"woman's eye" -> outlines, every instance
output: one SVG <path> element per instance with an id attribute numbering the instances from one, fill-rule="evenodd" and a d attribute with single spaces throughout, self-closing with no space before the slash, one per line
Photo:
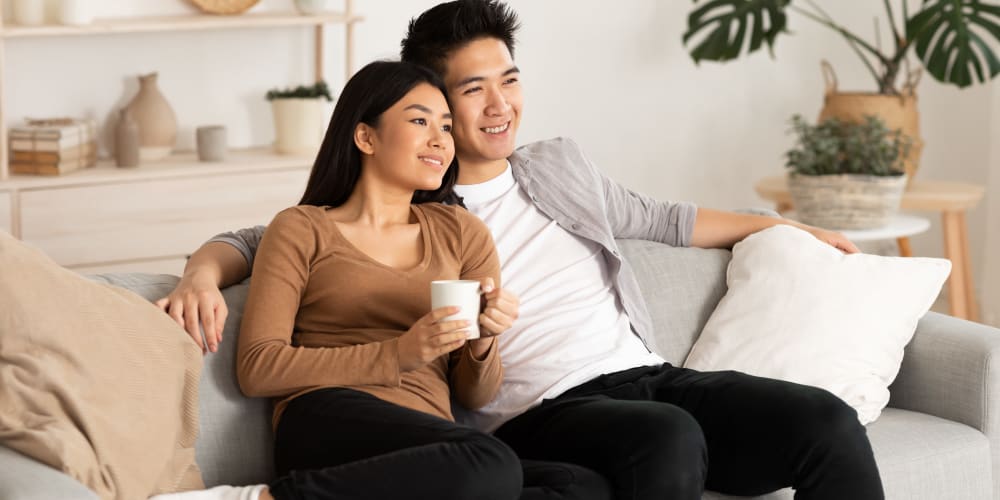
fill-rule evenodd
<path id="1" fill-rule="evenodd" d="M 426 125 L 426 119 L 422 118 L 418 118 L 411 120 L 411 122 L 416 124 L 419 125 Z"/>
<path id="2" fill-rule="evenodd" d="M 444 125 L 442 128 L 443 131 L 448 132 L 450 133 L 452 130 L 452 126 L 450 125 Z"/>

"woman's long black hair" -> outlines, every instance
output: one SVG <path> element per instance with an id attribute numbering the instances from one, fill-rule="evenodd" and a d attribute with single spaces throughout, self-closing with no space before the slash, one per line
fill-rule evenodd
<path id="1" fill-rule="evenodd" d="M 387 61 L 377 61 L 367 65 L 355 74 L 347 83 L 338 99 L 323 142 L 314 164 L 303 197 L 298 204 L 337 207 L 346 202 L 355 188 L 361 173 L 361 154 L 354 141 L 355 129 L 360 122 L 377 129 L 380 116 L 419 84 L 426 83 L 438 88 L 447 99 L 445 87 L 438 76 L 428 69 L 410 63 Z M 460 198 L 452 191 L 458 175 L 457 157 L 451 163 L 444 176 L 440 187 L 434 191 L 418 190 L 413 195 L 412 203 L 438 202 L 456 204 L 461 204 Z"/>

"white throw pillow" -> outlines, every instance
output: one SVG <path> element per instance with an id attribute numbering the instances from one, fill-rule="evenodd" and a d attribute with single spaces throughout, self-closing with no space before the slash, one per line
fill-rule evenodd
<path id="1" fill-rule="evenodd" d="M 905 345 L 910 341 L 920 318 L 929 310 L 950 272 L 951 262 L 945 259 L 892 257 L 861 254 L 846 255 L 802 230 L 786 225 L 779 225 L 749 236 L 735 246 L 727 274 L 728 289 L 690 352 L 684 366 L 701 371 L 731 370 L 825 388 L 856 409 L 863 425 L 875 420 L 889 400 L 888 387 L 899 371 Z"/>

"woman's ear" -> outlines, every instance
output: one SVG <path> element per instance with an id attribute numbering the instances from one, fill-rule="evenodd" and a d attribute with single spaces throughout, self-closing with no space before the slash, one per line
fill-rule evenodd
<path id="1" fill-rule="evenodd" d="M 356 127 L 354 133 L 354 140 L 356 145 L 362 154 L 370 155 L 374 154 L 374 129 L 365 123 L 359 123 Z"/>

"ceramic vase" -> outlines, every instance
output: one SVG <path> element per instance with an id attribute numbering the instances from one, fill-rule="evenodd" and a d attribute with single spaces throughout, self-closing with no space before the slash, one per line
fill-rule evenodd
<path id="1" fill-rule="evenodd" d="M 157 86 L 157 73 L 139 76 L 140 87 L 137 94 L 128 105 L 126 109 L 138 126 L 139 133 L 140 161 L 152 161 L 162 159 L 168 156 L 175 146 L 177 133 L 177 121 L 173 110 Z"/>
<path id="2" fill-rule="evenodd" d="M 139 148 L 139 128 L 135 121 L 129 114 L 127 109 L 123 108 L 119 114 L 118 121 L 115 131 L 115 158 L 117 167 L 134 167 L 138 165 L 140 157 Z"/>

